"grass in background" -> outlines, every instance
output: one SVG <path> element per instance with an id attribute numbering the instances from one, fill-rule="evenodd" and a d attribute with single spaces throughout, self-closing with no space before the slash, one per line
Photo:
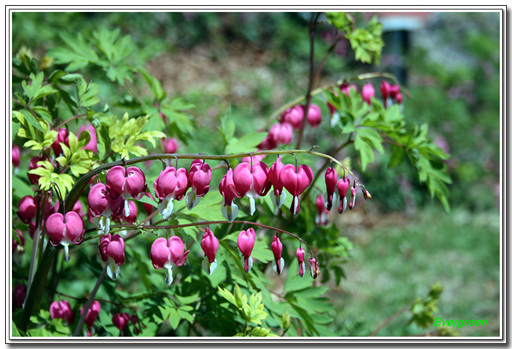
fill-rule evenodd
<path id="1" fill-rule="evenodd" d="M 345 268 L 347 278 L 331 298 L 336 308 L 343 309 L 339 314 L 336 333 L 343 335 L 368 335 L 389 317 L 419 297 L 425 297 L 433 283 L 439 282 L 445 287 L 438 304 L 438 311 L 434 316 L 446 319 L 487 319 L 487 327 L 464 327 L 458 330 L 462 336 L 499 336 L 500 244 L 499 228 L 500 220 L 498 211 L 472 212 L 455 208 L 452 214 L 446 214 L 439 206 L 418 212 L 404 224 L 397 225 L 398 219 L 393 224 L 362 230 L 351 238 L 354 242 L 353 257 Z M 378 336 L 398 336 L 423 334 L 439 328 L 434 326 L 424 329 L 408 324 L 412 314 L 408 311 L 399 315 L 378 332 Z"/>

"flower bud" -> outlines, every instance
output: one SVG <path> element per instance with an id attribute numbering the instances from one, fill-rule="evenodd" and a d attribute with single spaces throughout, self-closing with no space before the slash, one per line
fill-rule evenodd
<path id="1" fill-rule="evenodd" d="M 293 130 L 291 124 L 287 123 L 288 122 L 284 122 L 282 123 L 277 123 L 273 125 L 270 129 L 269 133 L 269 137 L 271 137 L 275 144 L 289 144 L 292 142 L 293 136 Z"/>
<path id="2" fill-rule="evenodd" d="M 375 91 L 373 85 L 370 83 L 366 83 L 368 84 L 363 85 L 361 95 L 364 101 L 370 105 L 371 103 L 371 98 L 375 96 Z"/>
<path id="3" fill-rule="evenodd" d="M 84 213 L 83 209 L 83 205 L 81 201 L 79 200 L 77 200 L 74 205 L 72 211 L 76 212 L 83 220 L 85 214 Z"/>
<path id="4" fill-rule="evenodd" d="M 326 225 L 327 223 L 327 215 L 328 211 L 325 206 L 324 200 L 322 195 L 318 195 L 315 202 L 317 210 L 317 214 L 315 222 L 319 225 Z"/>
<path id="5" fill-rule="evenodd" d="M 253 228 L 248 228 L 247 231 L 244 230 L 240 232 L 237 242 L 239 248 L 243 256 L 244 262 L 244 270 L 248 273 L 251 268 L 253 263 L 251 255 L 253 249 L 255 244 L 255 232 Z"/>
<path id="6" fill-rule="evenodd" d="M 321 114 L 321 110 L 319 106 L 315 104 L 311 104 L 309 108 L 307 119 L 308 123 L 311 127 L 316 128 L 318 127 L 322 120 Z"/>
<path id="7" fill-rule="evenodd" d="M 209 264 L 209 271 L 211 275 L 215 269 L 217 264 L 215 259 L 219 246 L 218 240 L 210 229 L 211 228 L 207 227 L 205 232 L 200 243 L 200 245 L 206 256 Z"/>
<path id="8" fill-rule="evenodd" d="M 395 97 L 396 101 L 400 104 L 402 103 L 402 100 L 403 98 L 401 93 L 397 93 Z"/>
<path id="9" fill-rule="evenodd" d="M 344 84 L 340 85 L 340 91 L 346 95 L 348 98 L 350 95 L 350 89 L 352 89 L 356 92 L 358 92 L 358 89 L 356 85 L 352 84 L 342 83 Z"/>
<path id="10" fill-rule="evenodd" d="M 59 318 L 65 320 L 68 324 L 72 324 L 74 321 L 74 314 L 68 301 L 64 300 L 62 300 L 58 302 L 56 301 L 52 302 L 49 309 L 51 318 L 54 319 Z"/>
<path id="11" fill-rule="evenodd" d="M 390 85 L 389 96 L 393 99 L 395 99 L 398 93 L 400 93 L 400 89 L 399 85 L 394 84 L 396 85 Z"/>
<path id="12" fill-rule="evenodd" d="M 325 179 L 327 195 L 327 203 L 326 207 L 328 211 L 330 211 L 334 202 L 336 202 L 336 195 L 335 193 L 337 181 L 337 173 L 335 169 L 331 167 L 328 167 L 325 174 Z"/>
<path id="13" fill-rule="evenodd" d="M 257 147 L 260 150 L 271 150 L 275 148 L 276 148 L 277 144 L 273 137 L 272 137 L 269 133 Z"/>
<path id="14" fill-rule="evenodd" d="M 96 320 L 101 310 L 101 306 L 99 302 L 96 300 L 94 300 L 91 305 L 91 306 L 88 310 L 84 321 L 88 328 L 91 328 Z M 82 315 L 84 310 L 85 305 L 84 305 L 81 310 L 80 314 Z"/>
<path id="15" fill-rule="evenodd" d="M 112 322 L 120 331 L 124 331 L 123 330 L 130 320 L 130 319 L 129 315 L 125 312 L 121 313 L 115 313 L 112 318 Z"/>
<path id="16" fill-rule="evenodd" d="M 300 129 L 302 122 L 304 118 L 304 110 L 302 106 L 298 105 L 297 106 L 291 107 L 285 110 L 281 115 L 281 122 L 286 122 L 290 124 L 295 129 Z"/>
<path id="17" fill-rule="evenodd" d="M 17 214 L 21 221 L 27 224 L 29 224 L 36 216 L 37 211 L 37 207 L 34 198 L 31 196 L 25 196 L 20 200 L 19 205 L 19 210 Z"/>
<path id="18" fill-rule="evenodd" d="M 52 145 L 51 146 L 56 156 L 61 155 L 62 151 L 61 143 L 65 144 L 68 148 L 69 146 L 69 141 L 68 137 L 69 133 L 67 129 L 66 128 L 62 128 L 58 130 L 57 129 L 58 134 L 56 139 Z"/>
<path id="19" fill-rule="evenodd" d="M 13 302 L 16 308 L 22 308 L 23 305 L 25 301 L 26 296 L 27 288 L 26 286 L 21 284 L 16 284 L 13 290 Z"/>
<path id="20" fill-rule="evenodd" d="M 282 254 L 283 246 L 280 240 L 277 236 L 274 236 L 273 241 L 271 244 L 271 249 L 273 253 L 274 257 L 274 259 L 275 269 L 278 274 L 281 274 L 284 267 L 284 259 L 282 258 Z"/>
<path id="21" fill-rule="evenodd" d="M 317 261 L 316 258 L 310 258 L 309 261 L 311 265 L 311 275 L 315 280 L 320 272 L 319 266 Z"/>
<path id="22" fill-rule="evenodd" d="M 161 140 L 162 148 L 163 152 L 173 154 L 171 153 L 176 153 L 178 147 L 177 140 L 174 138 L 170 138 L 168 139 L 163 139 Z"/>
<path id="23" fill-rule="evenodd" d="M 17 145 L 13 145 L 12 148 L 12 163 L 14 167 L 18 167 L 20 163 L 21 152 L 20 149 Z"/>
<path id="24" fill-rule="evenodd" d="M 32 158 L 29 164 L 29 171 L 38 168 L 42 166 L 36 164 L 44 159 L 40 158 L 42 157 L 36 156 Z M 31 184 L 36 185 L 37 185 L 40 177 L 39 175 L 35 174 L 28 173 L 27 175 Z"/>
<path id="25" fill-rule="evenodd" d="M 303 247 L 301 247 L 296 250 L 296 255 L 298 260 L 299 268 L 299 274 L 302 278 L 303 277 L 305 268 L 305 264 L 304 260 L 305 250 Z"/>
<path id="26" fill-rule="evenodd" d="M 236 192 L 235 185 L 233 179 L 233 171 L 230 167 L 226 174 L 222 179 L 219 185 L 219 191 L 224 199 L 224 204 L 221 208 L 221 211 L 226 219 L 231 222 L 238 216 L 238 206 L 234 202 L 234 197 L 240 197 Z"/>
<path id="27" fill-rule="evenodd" d="M 357 187 L 356 188 L 355 183 L 354 181 L 354 185 L 355 186 L 351 187 L 351 191 L 352 199 L 350 203 L 349 204 L 349 208 L 352 210 L 355 206 L 356 201 Z"/>
<path id="28" fill-rule="evenodd" d="M 97 146 L 97 137 L 96 130 L 92 124 L 87 124 L 89 125 L 84 125 L 79 128 L 78 136 L 76 137 L 79 137 L 81 133 L 85 131 L 89 131 L 90 136 L 90 140 L 87 145 L 85 145 L 83 149 L 87 150 L 91 150 L 95 155 L 98 151 Z"/>
<path id="29" fill-rule="evenodd" d="M 350 186 L 350 180 L 347 178 L 341 178 L 338 182 L 337 186 L 339 195 L 340 197 L 340 201 L 338 210 L 340 214 L 344 212 L 346 212 L 345 211 L 347 207 L 347 195 L 348 189 Z"/>

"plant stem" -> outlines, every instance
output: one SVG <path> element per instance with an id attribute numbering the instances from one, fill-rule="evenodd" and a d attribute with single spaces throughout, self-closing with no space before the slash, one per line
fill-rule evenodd
<path id="1" fill-rule="evenodd" d="M 304 112 L 304 116 L 301 124 L 298 138 L 296 148 L 300 148 L 301 142 L 303 137 L 305 125 L 306 124 L 309 111 L 309 107 L 311 102 L 311 92 L 313 88 L 314 78 L 314 42 L 316 33 L 315 28 L 315 23 L 318 18 L 319 14 L 312 13 L 309 27 L 310 45 L 309 70 L 308 89 L 305 97 L 306 101 Z"/>
<path id="2" fill-rule="evenodd" d="M 390 322 L 397 316 L 402 313 L 410 309 L 412 303 L 401 309 L 395 313 L 383 322 L 376 330 L 372 332 L 369 336 L 374 336 L 385 326 Z"/>
<path id="3" fill-rule="evenodd" d="M 107 264 L 100 275 L 93 290 L 90 295 L 88 300 L 83 309 L 83 312 L 79 320 L 74 332 L 73 336 L 78 336 L 81 330 L 87 314 L 94 300 L 94 298 L 105 276 L 107 270 L 108 264 Z"/>
<path id="4" fill-rule="evenodd" d="M 88 114 L 85 113 L 80 115 L 75 115 L 64 121 L 60 124 L 53 129 L 59 129 L 69 122 L 76 119 L 80 119 Z"/>
<path id="5" fill-rule="evenodd" d="M 270 226 L 255 222 L 247 221 L 238 221 L 236 220 L 232 222 L 226 221 L 208 221 L 189 223 L 187 224 L 175 225 L 157 226 L 147 225 L 142 228 L 147 229 L 173 229 L 204 225 L 223 224 L 229 224 L 231 223 L 252 225 L 271 230 L 277 231 L 282 233 L 287 234 L 297 239 L 306 245 L 310 251 L 313 256 L 315 256 L 314 252 L 310 245 L 306 243 L 303 239 L 294 234 L 284 230 Z M 113 228 L 118 227 L 133 227 L 132 225 L 126 224 L 121 224 L 112 226 Z M 134 234 L 123 240 L 127 241 L 137 235 Z"/>

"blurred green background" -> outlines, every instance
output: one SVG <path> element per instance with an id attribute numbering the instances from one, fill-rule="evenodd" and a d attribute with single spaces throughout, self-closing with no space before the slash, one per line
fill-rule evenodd
<path id="1" fill-rule="evenodd" d="M 341 41 L 326 63 L 319 85 L 332 83 L 340 79 L 371 71 L 385 71 L 395 73 L 412 95 L 403 102 L 406 120 L 430 123 L 429 133 L 436 143 L 452 155 L 447 164 L 453 183 L 450 187 L 452 212 L 447 214 L 438 202 L 432 201 L 425 186 L 419 184 L 416 176 L 406 162 L 390 170 L 378 160 L 360 175 L 374 198 L 347 215 L 335 216 L 341 232 L 353 241 L 352 257 L 344 267 L 347 275 L 339 287 L 331 287 L 330 296 L 339 313 L 334 332 L 340 335 L 367 335 L 390 316 L 419 297 L 426 295 L 431 285 L 439 281 L 444 287 L 436 315 L 445 319 L 487 319 L 487 327 L 467 327 L 459 330 L 462 335 L 473 336 L 499 335 L 500 246 L 499 185 L 500 146 L 499 13 L 433 13 L 421 16 L 410 15 L 415 25 L 399 25 L 387 16 L 383 17 L 385 46 L 380 66 L 357 63 L 346 41 Z M 185 147 L 182 143 L 178 152 L 216 151 L 221 135 L 216 132 L 220 116 L 231 113 L 241 134 L 261 128 L 273 110 L 307 91 L 309 44 L 307 34 L 309 13 L 13 13 L 13 54 L 30 50 L 35 57 L 42 59 L 50 48 L 63 44 L 58 32 L 87 34 L 99 28 L 120 28 L 122 34 L 130 34 L 138 47 L 132 64 L 143 64 L 160 79 L 169 96 L 180 96 L 198 107 L 191 112 L 199 128 L 196 137 Z M 381 330 L 378 335 L 411 335 L 426 331 L 407 324 L 408 317 L 403 313 Z M 320 144 L 320 151 L 328 152 L 321 136 L 329 130 L 327 109 L 324 97 L 315 97 L 313 101 L 323 109 L 324 121 L 321 127 L 306 134 L 306 144 Z M 315 60 L 319 62 L 328 48 L 333 33 L 326 29 L 318 31 Z M 101 94 L 115 100 L 124 96 L 122 91 L 110 90 L 102 84 Z M 90 75 L 96 83 L 105 78 L 91 70 Z M 341 155 L 356 158 L 353 149 Z M 374 81 L 377 98 L 379 81 Z"/>

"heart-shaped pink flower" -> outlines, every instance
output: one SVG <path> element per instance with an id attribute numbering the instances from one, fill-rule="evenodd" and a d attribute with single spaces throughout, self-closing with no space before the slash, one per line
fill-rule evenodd
<path id="1" fill-rule="evenodd" d="M 200 243 L 201 247 L 204 251 L 205 255 L 208 259 L 209 263 L 213 263 L 215 260 L 216 254 L 218 250 L 219 246 L 219 244 L 218 240 L 210 229 L 211 228 L 207 227 Z"/>
<path id="2" fill-rule="evenodd" d="M 66 262 L 69 261 L 68 244 L 74 244 L 76 245 L 82 242 L 85 232 L 83 220 L 76 212 L 70 211 L 64 216 L 60 213 L 54 213 L 47 218 L 46 223 L 46 232 L 49 238 L 51 244 L 55 246 L 59 244 L 63 245 L 65 250 L 65 258 Z"/>
<path id="3" fill-rule="evenodd" d="M 50 315 L 52 319 L 60 318 L 61 319 L 65 320 L 68 324 L 72 324 L 74 321 L 74 315 L 72 311 L 71 307 L 68 301 L 64 300 L 58 301 L 60 302 L 54 301 L 50 306 Z"/>
<path id="4" fill-rule="evenodd" d="M 364 84 L 362 88 L 361 95 L 363 99 L 366 103 L 370 105 L 371 103 L 371 98 L 375 96 L 375 90 L 372 84 L 370 83 L 366 83 L 368 84 Z"/>
<path id="5" fill-rule="evenodd" d="M 300 165 L 296 171 L 294 164 L 289 164 L 284 166 L 280 172 L 279 177 L 285 188 L 292 194 L 293 198 L 292 204 L 290 210 L 292 214 L 298 214 L 300 210 L 300 206 L 299 202 L 298 197 L 311 183 L 313 179 L 313 173 L 310 167 L 306 165 Z"/>
<path id="6" fill-rule="evenodd" d="M 274 255 L 276 272 L 280 275 L 282 271 L 284 266 L 284 261 L 282 257 L 282 254 L 283 246 L 280 240 L 277 236 L 274 236 L 273 241 L 271 244 L 271 249 Z"/>
<path id="7" fill-rule="evenodd" d="M 253 228 L 248 228 L 246 231 L 242 230 L 239 235 L 237 242 L 239 248 L 243 256 L 244 260 L 244 270 L 248 273 L 252 266 L 252 259 L 251 254 L 255 244 L 255 232 Z"/>
<path id="8" fill-rule="evenodd" d="M 112 322 L 120 331 L 124 331 L 123 330 L 130 320 L 130 319 L 129 315 L 125 312 L 121 312 L 123 313 L 115 313 L 112 318 Z"/>
<path id="9" fill-rule="evenodd" d="M 20 163 L 21 152 L 20 149 L 17 145 L 13 145 L 12 148 L 12 163 L 14 167 L 18 167 Z"/>
<path id="10" fill-rule="evenodd" d="M 96 130 L 92 124 L 87 124 L 89 125 L 82 126 L 79 128 L 78 137 L 79 137 L 81 133 L 85 131 L 89 131 L 90 136 L 90 140 L 88 144 L 84 146 L 84 148 L 82 149 L 90 150 L 94 153 L 97 153 L 98 149 L 97 148 L 97 137 Z"/>
<path id="11" fill-rule="evenodd" d="M 319 106 L 315 104 L 311 104 L 309 108 L 307 119 L 308 124 L 313 128 L 317 128 L 321 122 L 322 121 L 321 110 Z"/>
<path id="12" fill-rule="evenodd" d="M 58 130 L 57 129 L 58 134 L 56 139 L 52 145 L 51 146 L 56 156 L 61 155 L 62 151 L 61 143 L 65 144 L 68 148 L 69 146 L 69 138 L 68 140 L 69 133 L 67 129 L 66 128 L 62 128 Z"/>
<path id="13" fill-rule="evenodd" d="M 273 125 L 270 129 L 269 133 L 269 137 L 271 137 L 276 144 L 289 144 L 292 142 L 293 138 L 293 132 L 292 125 L 287 122 L 283 122 L 281 123 L 277 123 Z"/>
<path id="14" fill-rule="evenodd" d="M 98 316 L 100 311 L 101 311 L 101 307 L 100 303 L 96 300 L 94 300 L 91 305 L 91 306 L 88 311 L 85 318 L 85 322 L 88 328 L 91 328 L 94 324 L 94 323 Z M 81 310 L 80 314 L 82 315 L 84 310 L 85 305 L 84 305 Z"/>
<path id="15" fill-rule="evenodd" d="M 28 224 L 35 218 L 37 211 L 37 209 L 35 201 L 33 197 L 31 196 L 25 196 L 20 200 L 18 208 L 19 208 L 17 214 L 21 221 L 27 224 Z"/>
<path id="16" fill-rule="evenodd" d="M 155 240 L 152 245 L 150 255 L 151 260 L 154 268 L 159 269 L 165 267 L 166 271 L 166 281 L 169 286 L 173 280 L 171 270 L 173 265 L 179 266 L 183 265 L 187 258 L 189 251 L 188 249 L 185 253 L 185 245 L 182 239 L 176 236 L 173 236 L 167 240 L 162 237 Z"/>
<path id="17" fill-rule="evenodd" d="M 340 201 L 338 210 L 340 214 L 344 212 L 346 212 L 345 211 L 347 207 L 347 195 L 348 189 L 350 186 L 350 180 L 347 178 L 341 178 L 338 182 L 337 186 L 339 195 L 340 197 Z"/>
<path id="18" fill-rule="evenodd" d="M 296 250 L 296 255 L 298 260 L 299 268 L 299 274 L 302 278 L 304 274 L 305 264 L 304 260 L 305 250 L 303 247 L 301 247 Z"/>
<path id="19" fill-rule="evenodd" d="M 325 179 L 327 195 L 327 205 L 326 207 L 329 212 L 332 209 L 333 201 L 336 201 L 334 196 L 336 188 L 336 185 L 338 181 L 337 173 L 335 169 L 331 167 L 328 167 L 325 174 Z"/>

